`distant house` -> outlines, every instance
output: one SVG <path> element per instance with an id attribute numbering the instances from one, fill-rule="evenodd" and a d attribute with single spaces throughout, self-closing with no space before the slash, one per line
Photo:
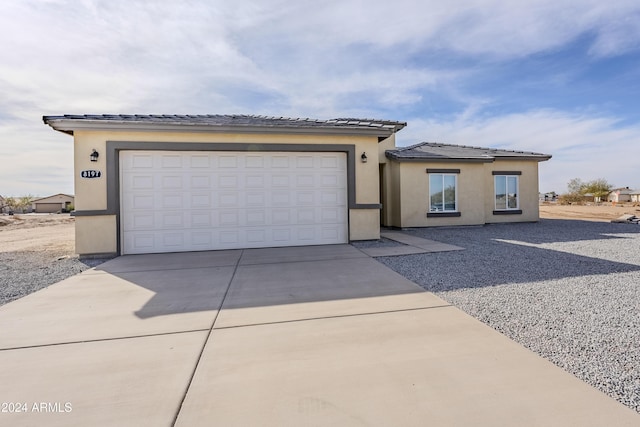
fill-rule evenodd
<path id="1" fill-rule="evenodd" d="M 0 196 L 0 214 L 5 213 L 7 213 L 9 209 L 5 205 L 6 202 L 4 197 Z"/>
<path id="2" fill-rule="evenodd" d="M 631 190 L 630 195 L 630 201 L 636 203 L 640 203 L 640 189 L 635 189 L 637 190 Z"/>
<path id="3" fill-rule="evenodd" d="M 601 201 L 601 197 L 599 196 L 597 196 L 592 193 L 587 193 L 583 195 L 583 199 L 585 202 L 589 202 L 600 203 Z"/>
<path id="4" fill-rule="evenodd" d="M 542 202 L 556 202 L 557 200 L 557 194 L 554 192 L 551 192 L 547 193 L 539 193 L 539 201 Z"/>
<path id="5" fill-rule="evenodd" d="M 617 188 L 612 190 L 607 197 L 607 201 L 615 203 L 628 202 L 632 201 L 631 194 L 634 191 L 627 187 L 623 187 L 621 188 Z"/>
<path id="6" fill-rule="evenodd" d="M 67 212 L 74 203 L 74 196 L 60 193 L 55 195 L 37 199 L 32 201 L 32 210 L 37 213 L 46 213 Z"/>

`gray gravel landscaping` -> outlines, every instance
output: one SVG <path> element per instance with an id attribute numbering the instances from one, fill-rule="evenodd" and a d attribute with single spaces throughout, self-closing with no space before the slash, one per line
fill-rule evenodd
<path id="1" fill-rule="evenodd" d="M 640 413 L 640 225 L 570 220 L 542 220 L 538 223 L 493 225 L 474 227 L 407 229 L 408 234 L 465 247 L 464 251 L 435 253 L 383 258 L 379 261 L 571 373 Z"/>
<path id="2" fill-rule="evenodd" d="M 104 262 L 108 259 L 80 259 L 76 256 L 70 256 L 64 252 L 59 253 L 48 251 L 23 251 L 19 252 L 12 252 L 0 253 L 0 306 L 17 299 L 88 269 Z"/>

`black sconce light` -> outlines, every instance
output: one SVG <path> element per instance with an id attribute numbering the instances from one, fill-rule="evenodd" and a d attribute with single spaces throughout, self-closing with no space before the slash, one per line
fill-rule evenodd
<path id="1" fill-rule="evenodd" d="M 367 157 L 366 152 L 363 152 L 361 156 L 361 159 L 362 163 L 367 163 L 368 158 Z"/>
<path id="2" fill-rule="evenodd" d="M 90 153 L 90 158 L 91 162 L 97 162 L 99 155 L 99 154 L 94 148 L 91 154 Z"/>

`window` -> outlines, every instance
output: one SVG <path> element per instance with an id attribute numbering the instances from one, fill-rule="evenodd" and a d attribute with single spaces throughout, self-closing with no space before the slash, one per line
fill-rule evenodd
<path id="1" fill-rule="evenodd" d="M 453 174 L 445 174 L 435 173 L 433 174 L 429 174 L 429 184 L 430 206 L 429 210 L 431 213 L 442 212 L 457 212 L 457 175 Z"/>
<path id="2" fill-rule="evenodd" d="M 512 210 L 515 211 L 519 210 L 519 195 L 518 191 L 519 185 L 518 175 L 497 175 L 494 177 L 495 183 L 495 209 L 498 211 L 508 211 Z"/>

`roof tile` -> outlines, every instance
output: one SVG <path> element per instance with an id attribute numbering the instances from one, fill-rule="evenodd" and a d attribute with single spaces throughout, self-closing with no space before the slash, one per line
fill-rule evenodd
<path id="1" fill-rule="evenodd" d="M 550 155 L 532 152 L 491 148 L 487 148 L 472 146 L 447 144 L 431 142 L 424 142 L 417 144 L 386 151 L 386 156 L 400 161 L 405 160 L 472 160 L 485 161 L 488 159 L 510 158 L 515 159 L 529 159 L 541 161 L 551 159 Z"/>

